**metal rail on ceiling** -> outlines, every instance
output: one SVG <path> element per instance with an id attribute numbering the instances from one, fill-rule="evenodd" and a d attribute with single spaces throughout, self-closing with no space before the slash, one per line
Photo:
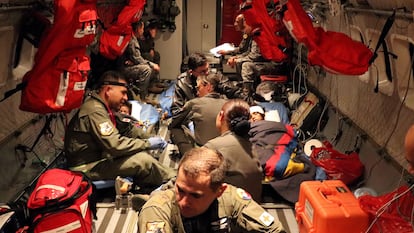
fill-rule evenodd
<path id="1" fill-rule="evenodd" d="M 346 12 L 363 13 L 373 14 L 378 15 L 385 16 L 389 16 L 393 14 L 393 10 L 382 10 L 366 8 L 357 8 L 349 6 L 345 6 L 344 9 Z M 413 12 L 405 12 L 397 11 L 396 13 L 396 17 L 405 19 L 412 20 L 414 19 L 413 14 L 414 16 Z"/>

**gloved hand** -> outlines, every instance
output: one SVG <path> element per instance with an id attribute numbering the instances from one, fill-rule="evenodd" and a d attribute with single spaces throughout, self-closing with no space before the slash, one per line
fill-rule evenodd
<path id="1" fill-rule="evenodd" d="M 155 136 L 156 137 L 151 137 L 147 139 L 150 144 L 151 144 L 149 149 L 164 149 L 168 144 L 163 138 Z"/>

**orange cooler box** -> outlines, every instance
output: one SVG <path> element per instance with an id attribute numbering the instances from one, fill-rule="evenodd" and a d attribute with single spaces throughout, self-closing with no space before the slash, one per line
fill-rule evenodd
<path id="1" fill-rule="evenodd" d="M 300 188 L 299 199 L 295 206 L 297 220 L 300 233 L 363 233 L 368 227 L 368 215 L 360 208 L 358 200 L 343 182 L 339 180 L 327 180 L 325 181 L 308 181 L 302 182 Z"/>

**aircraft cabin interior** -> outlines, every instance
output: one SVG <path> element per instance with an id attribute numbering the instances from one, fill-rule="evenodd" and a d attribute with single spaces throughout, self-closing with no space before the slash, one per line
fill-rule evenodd
<path id="1" fill-rule="evenodd" d="M 140 225 L 145 218 L 142 206 L 150 205 L 153 191 L 165 190 L 157 185 L 147 189 L 139 184 L 146 181 L 120 175 L 115 179 L 86 179 L 91 184 L 89 206 L 83 208 L 81 225 L 59 224 L 58 217 L 42 220 L 51 214 L 67 210 L 68 206 L 53 207 L 60 194 L 50 194 L 53 184 L 47 182 L 38 190 L 41 177 L 52 169 L 71 171 L 83 165 L 71 163 L 68 151 L 78 156 L 83 155 L 72 146 L 78 142 L 80 151 L 102 151 L 101 159 L 94 162 L 110 161 L 141 142 L 148 147 L 134 151 L 144 151 L 156 164 L 177 173 L 182 157 L 191 149 L 210 148 L 221 153 L 229 163 L 229 173 L 244 178 L 231 184 L 248 190 L 237 193 L 243 198 L 256 202 L 264 214 L 253 220 L 268 227 L 278 222 L 287 233 L 346 233 L 414 232 L 414 133 L 410 138 L 410 130 L 414 123 L 414 0 L 84 0 L 0 0 L 0 113 L 0 233 L 28 232 L 170 232 L 164 222 L 147 222 L 146 231 Z M 225 105 L 238 99 L 247 105 L 248 130 L 238 135 L 228 117 L 229 127 L 224 129 L 220 121 L 226 112 Z M 92 137 L 96 148 L 89 148 L 80 131 L 93 125 L 89 122 L 82 126 L 82 117 L 92 118 L 95 112 L 106 108 L 105 119 L 111 119 L 94 128 L 103 139 Z M 241 142 L 226 144 L 227 130 L 246 141 L 249 162 L 245 162 L 238 151 Z M 118 90 L 125 88 L 120 100 L 106 100 L 102 92 L 105 86 Z M 121 102 L 129 102 L 130 112 L 115 124 Z M 124 77 L 123 81 L 99 81 L 109 70 Z M 149 136 L 123 135 L 123 123 Z M 250 165 L 259 167 L 259 182 L 252 182 L 254 175 L 247 173 Z M 40 194 L 51 206 L 30 207 Z M 79 111 L 91 97 L 101 103 L 87 110 Z M 216 232 L 238 232 L 221 222 Z M 135 195 L 144 195 L 147 199 L 137 207 Z M 181 145 L 176 132 L 185 137 L 186 148 Z M 119 134 L 119 141 L 106 141 L 114 133 Z M 150 49 L 144 53 L 144 41 L 148 36 Z M 178 194 L 184 192 L 179 186 L 171 186 Z M 213 88 L 202 95 L 201 86 Z M 72 123 L 77 116 L 81 119 L 75 127 Z M 207 62 L 195 63 L 194 56 Z M 139 59 L 133 54 L 133 49 L 139 50 Z M 185 213 L 175 213 L 184 221 Z M 57 174 L 53 182 L 60 182 Z M 254 115 L 262 118 L 256 122 Z"/>

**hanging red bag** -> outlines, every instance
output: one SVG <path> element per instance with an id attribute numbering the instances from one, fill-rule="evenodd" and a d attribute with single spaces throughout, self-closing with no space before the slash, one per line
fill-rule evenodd
<path id="1" fill-rule="evenodd" d="M 395 191 L 377 197 L 369 195 L 366 195 L 359 197 L 359 203 L 361 208 L 369 215 L 370 227 L 368 232 L 371 233 L 390 232 L 407 233 L 412 233 L 414 232 L 412 224 L 413 214 L 414 196 L 407 186 L 401 186 Z"/>
<path id="2" fill-rule="evenodd" d="M 358 153 L 352 152 L 349 154 L 344 154 L 339 152 L 332 148 L 332 145 L 328 142 L 324 141 L 324 147 L 315 148 L 313 149 L 310 157 L 312 162 L 317 166 L 321 167 L 326 173 L 328 179 L 337 180 L 341 180 L 346 184 L 350 184 L 357 180 L 363 173 L 364 169 L 364 165 L 360 161 Z"/>

